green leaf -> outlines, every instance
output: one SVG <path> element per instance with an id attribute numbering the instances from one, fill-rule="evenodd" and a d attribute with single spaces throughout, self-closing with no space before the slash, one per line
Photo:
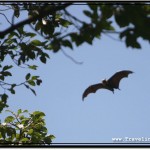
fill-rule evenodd
<path id="1" fill-rule="evenodd" d="M 36 111 L 32 113 L 34 114 L 32 115 L 44 116 L 46 115 L 42 112 L 40 111 Z"/>
<path id="2" fill-rule="evenodd" d="M 69 27 L 67 26 L 72 25 L 72 23 L 67 20 L 60 18 L 59 20 L 60 24 L 64 27 Z"/>
<path id="3" fill-rule="evenodd" d="M 41 41 L 37 40 L 33 40 L 32 42 L 31 40 L 31 44 L 32 44 L 36 46 L 42 46 L 43 45 Z"/>
<path id="4" fill-rule="evenodd" d="M 33 129 L 30 129 L 28 132 L 29 136 L 30 135 L 33 133 Z"/>
<path id="5" fill-rule="evenodd" d="M 52 141 L 53 138 L 54 140 L 55 136 L 53 135 L 49 135 L 45 137 L 44 140 L 46 144 L 50 144 Z"/>
<path id="6" fill-rule="evenodd" d="M 29 79 L 31 75 L 32 74 L 28 73 L 25 78 L 27 79 L 25 80 L 29 80 Z"/>
<path id="7" fill-rule="evenodd" d="M 6 133 L 3 129 L 0 133 L 3 139 L 7 138 L 6 137 Z"/>
<path id="8" fill-rule="evenodd" d="M 31 139 L 25 138 L 24 138 L 19 141 L 24 142 L 25 142 L 25 143 L 29 141 Z"/>
<path id="9" fill-rule="evenodd" d="M 32 38 L 36 36 L 36 34 L 31 32 L 25 33 L 26 36 L 30 36 Z"/>
<path id="10" fill-rule="evenodd" d="M 26 110 L 22 111 L 22 113 L 27 113 L 28 111 L 29 110 Z"/>
<path id="11" fill-rule="evenodd" d="M 9 34 L 8 39 L 10 39 L 14 36 L 19 37 L 19 35 L 15 32 L 14 31 Z"/>
<path id="12" fill-rule="evenodd" d="M 37 80 L 39 77 L 40 76 L 32 76 L 31 80 Z"/>
<path id="13" fill-rule="evenodd" d="M 49 137 L 52 139 L 54 139 L 57 138 L 53 135 L 49 135 Z"/>
<path id="14" fill-rule="evenodd" d="M 37 70 L 37 67 L 39 66 L 33 65 L 28 67 L 33 70 Z"/>
<path id="15" fill-rule="evenodd" d="M 22 109 L 19 109 L 17 113 L 18 115 L 22 113 Z"/>
<path id="16" fill-rule="evenodd" d="M 16 130 L 15 129 L 11 127 L 7 127 L 6 133 L 7 131 L 7 136 L 11 136 L 11 138 L 15 136 L 16 134 Z"/>
<path id="17" fill-rule="evenodd" d="M 5 118 L 5 122 L 8 123 L 12 122 L 16 119 L 12 116 L 9 116 Z"/>
<path id="18" fill-rule="evenodd" d="M 29 80 L 27 81 L 29 85 L 30 83 L 31 86 L 35 86 L 35 82 L 32 80 Z"/>

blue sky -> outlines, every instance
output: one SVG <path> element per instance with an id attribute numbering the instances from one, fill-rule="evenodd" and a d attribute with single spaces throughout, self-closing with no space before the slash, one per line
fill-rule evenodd
<path id="1" fill-rule="evenodd" d="M 95 39 L 92 45 L 84 44 L 79 47 L 75 47 L 73 51 L 67 48 L 63 50 L 79 62 L 83 62 L 82 66 L 74 63 L 66 57 L 64 55 L 61 51 L 55 54 L 51 53 L 50 54 L 51 59 L 45 65 L 38 62 L 35 62 L 39 67 L 37 71 L 32 72 L 32 74 L 38 75 L 42 78 L 43 82 L 41 86 L 35 88 L 38 96 L 35 96 L 23 87 L 16 88 L 16 94 L 11 96 L 8 102 L 10 106 L 9 109 L 15 111 L 21 108 L 23 109 L 27 109 L 32 112 L 37 110 L 42 111 L 46 114 L 45 121 L 50 134 L 54 134 L 57 138 L 52 142 L 57 143 L 105 143 L 112 142 L 112 138 L 137 137 L 150 137 L 150 96 L 149 87 L 150 67 L 149 69 L 150 61 L 149 57 L 150 55 L 149 44 L 141 39 L 139 39 L 142 44 L 142 49 L 140 50 L 129 48 L 126 47 L 124 42 L 116 41 L 105 35 L 102 35 L 101 40 Z M 101 82 L 102 79 L 111 77 L 114 73 L 121 70 L 132 70 L 134 73 L 123 79 L 120 84 L 120 91 L 115 89 L 115 94 L 107 90 L 98 90 L 95 94 L 91 94 L 86 97 L 84 103 L 82 100 L 82 94 L 89 85 Z M 29 71 L 19 68 L 13 70 L 14 81 L 23 81 L 25 73 Z M 74 5 L 69 9 L 72 13 L 84 20 L 88 19 L 79 13 L 81 10 L 87 6 Z M 7 112 L 2 118 L 6 115 L 10 115 Z"/>

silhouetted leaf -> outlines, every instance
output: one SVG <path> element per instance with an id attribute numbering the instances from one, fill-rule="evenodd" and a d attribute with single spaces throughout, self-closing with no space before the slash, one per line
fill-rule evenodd
<path id="1" fill-rule="evenodd" d="M 32 74 L 28 73 L 25 78 L 27 79 L 25 80 L 30 80 L 28 79 L 32 76 L 30 75 Z"/>
<path id="2" fill-rule="evenodd" d="M 36 96 L 36 94 L 35 90 L 30 88 L 30 89 L 35 96 Z"/>
<path id="3" fill-rule="evenodd" d="M 90 11 L 84 10 L 83 12 L 86 16 L 91 17 L 92 15 Z"/>
<path id="4" fill-rule="evenodd" d="M 40 58 L 41 62 L 46 63 L 46 59 L 44 55 L 43 54 Z"/>
<path id="5" fill-rule="evenodd" d="M 36 85 L 40 85 L 42 82 L 42 80 L 41 79 L 37 79 L 36 83 L 38 84 Z"/>
<path id="6" fill-rule="evenodd" d="M 62 45 L 66 46 L 64 47 L 68 47 L 72 49 L 73 49 L 72 44 L 69 40 L 63 40 L 62 43 Z"/>

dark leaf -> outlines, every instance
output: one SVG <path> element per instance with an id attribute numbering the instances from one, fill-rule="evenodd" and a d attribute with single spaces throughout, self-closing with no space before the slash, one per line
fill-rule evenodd
<path id="1" fill-rule="evenodd" d="M 13 135 L 16 135 L 16 130 L 15 129 L 11 127 L 7 127 L 6 133 L 7 131 L 7 136 L 10 136 L 12 139 Z"/>
<path id="2" fill-rule="evenodd" d="M 41 62 L 46 63 L 46 58 L 43 54 L 40 58 Z"/>
<path id="3" fill-rule="evenodd" d="M 24 85 L 28 90 L 30 87 L 28 85 L 24 84 Z"/>
<path id="4" fill-rule="evenodd" d="M 42 82 L 42 80 L 41 79 L 37 79 L 36 83 L 38 84 L 36 85 L 40 85 Z"/>
<path id="5" fill-rule="evenodd" d="M 7 94 L 3 94 L 1 98 L 2 98 L 3 101 L 6 101 L 8 97 L 8 95 Z"/>
<path id="6" fill-rule="evenodd" d="M 68 47 L 72 49 L 73 49 L 72 43 L 68 40 L 63 40 L 62 43 L 62 45 L 66 46 L 64 47 Z"/>
<path id="7" fill-rule="evenodd" d="M 17 17 L 18 18 L 20 14 L 20 10 L 18 9 L 20 9 L 18 5 L 13 5 L 14 13 L 15 17 Z"/>
<path id="8" fill-rule="evenodd" d="M 10 94 L 15 94 L 15 90 L 13 88 L 9 88 L 11 89 L 7 89 L 12 93 Z"/>
<path id="9" fill-rule="evenodd" d="M 36 97 L 36 93 L 34 89 L 30 88 L 30 89 L 33 93 Z"/>
<path id="10" fill-rule="evenodd" d="M 28 73 L 25 78 L 26 80 L 30 80 L 28 79 L 32 76 L 30 75 L 32 74 Z"/>
<path id="11" fill-rule="evenodd" d="M 12 74 L 10 72 L 6 71 L 1 73 L 5 76 L 12 76 Z"/>
<path id="12" fill-rule="evenodd" d="M 2 75 L 0 75 L 0 79 L 4 81 L 4 76 Z"/>
<path id="13" fill-rule="evenodd" d="M 83 12 L 86 16 L 91 17 L 92 15 L 90 11 L 84 10 Z"/>

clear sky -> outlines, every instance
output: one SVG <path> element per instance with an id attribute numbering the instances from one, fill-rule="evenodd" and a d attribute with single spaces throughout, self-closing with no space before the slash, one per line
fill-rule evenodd
<path id="1" fill-rule="evenodd" d="M 23 109 L 27 109 L 32 112 L 37 110 L 42 111 L 46 114 L 45 121 L 50 134 L 57 136 L 53 143 L 104 143 L 113 142 L 111 138 L 123 138 L 127 137 L 136 138 L 150 138 L 150 90 L 149 86 L 150 68 L 150 51 L 149 44 L 141 39 L 138 40 L 142 42 L 142 49 L 140 50 L 129 48 L 126 47 L 124 42 L 116 41 L 105 35 L 102 35 L 101 40 L 95 39 L 92 45 L 84 44 L 79 47 L 75 47 L 73 51 L 67 48 L 63 50 L 79 62 L 83 62 L 82 66 L 74 63 L 66 57 L 64 55 L 61 51 L 55 54 L 50 53 L 51 58 L 46 65 L 38 62 L 33 63 L 39 66 L 38 71 L 32 71 L 32 74 L 38 75 L 42 78 L 43 82 L 41 86 L 35 88 L 38 96 L 35 96 L 28 90 L 23 87 L 16 88 L 16 94 L 11 96 L 8 101 L 9 109 L 16 111 L 21 108 Z M 102 79 L 111 77 L 114 73 L 121 70 L 130 70 L 135 72 L 122 80 L 120 84 L 120 91 L 116 89 L 114 94 L 107 90 L 98 90 L 95 94 L 91 94 L 86 97 L 84 103 L 82 100 L 82 94 L 89 85 L 101 82 Z M 31 71 L 18 68 L 13 71 L 14 78 L 13 76 L 14 81 L 24 81 L 24 76 L 26 72 Z M 74 14 L 84 20 L 88 19 L 79 13 L 85 6 L 80 5 L 73 5 L 69 10 Z M 9 116 L 9 113 L 4 114 Z"/>

